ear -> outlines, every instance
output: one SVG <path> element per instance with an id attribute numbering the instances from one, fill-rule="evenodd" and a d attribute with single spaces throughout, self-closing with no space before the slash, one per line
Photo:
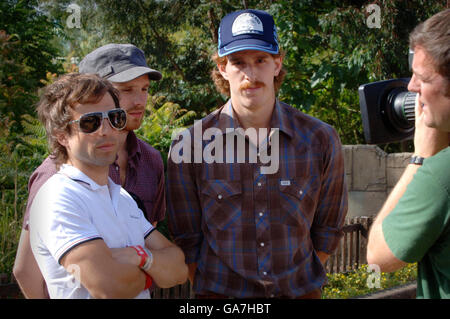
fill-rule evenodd
<path id="1" fill-rule="evenodd" d="M 226 71 L 226 64 L 216 64 L 219 71 L 224 79 L 228 81 L 229 80 L 228 75 Z"/>
<path id="2" fill-rule="evenodd" d="M 283 57 L 281 56 L 277 57 L 275 57 L 273 58 L 275 63 L 275 76 L 278 76 L 282 68 L 283 61 Z"/>
<path id="3" fill-rule="evenodd" d="M 68 133 L 63 131 L 60 131 L 55 133 L 58 143 L 67 148 L 69 144 L 68 143 Z"/>

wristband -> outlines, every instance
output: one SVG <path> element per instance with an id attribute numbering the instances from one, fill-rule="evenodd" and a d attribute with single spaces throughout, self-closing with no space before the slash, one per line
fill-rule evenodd
<path id="1" fill-rule="evenodd" d="M 153 262 L 153 254 L 145 247 L 143 247 L 143 249 L 147 256 L 146 260 L 142 268 L 144 271 L 148 272 L 152 266 Z"/>
<path id="2" fill-rule="evenodd" d="M 146 275 L 146 282 L 144 290 L 145 290 L 149 289 L 152 285 L 152 281 L 153 281 L 151 276 L 147 273 L 144 270 L 144 274 Z"/>
<path id="3" fill-rule="evenodd" d="M 425 158 L 418 156 L 412 156 L 410 160 L 410 164 L 421 165 L 422 165 Z"/>
<path id="4" fill-rule="evenodd" d="M 140 262 L 139 267 L 146 272 L 149 271 L 153 263 L 153 256 L 151 252 L 147 249 L 139 245 L 135 246 L 130 246 L 132 247 L 136 250 L 137 254 L 141 257 L 141 261 Z"/>
<path id="5" fill-rule="evenodd" d="M 145 251 L 143 250 L 142 246 L 139 245 L 135 246 L 130 246 L 135 249 L 137 253 L 141 258 L 140 265 L 139 263 L 139 268 L 143 269 L 142 268 L 144 265 L 146 261 L 147 255 Z"/>

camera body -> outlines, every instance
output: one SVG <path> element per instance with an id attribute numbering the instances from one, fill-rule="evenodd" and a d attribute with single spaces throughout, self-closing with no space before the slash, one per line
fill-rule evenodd
<path id="1" fill-rule="evenodd" d="M 410 78 L 400 78 L 366 84 L 360 86 L 358 90 L 359 96 L 361 113 L 365 139 L 368 144 L 380 144 L 401 141 L 411 139 L 414 133 L 414 124 L 415 114 L 414 112 L 415 100 L 417 93 L 408 92 L 407 88 Z"/>
<path id="2" fill-rule="evenodd" d="M 412 139 L 414 133 L 415 111 L 415 100 L 418 93 L 410 92 L 407 89 L 410 78 L 400 78 L 370 83 L 361 85 L 358 89 L 362 121 L 365 139 L 368 144 L 381 144 L 402 141 Z M 410 48 L 408 58 L 409 68 L 411 71 L 414 53 Z"/>

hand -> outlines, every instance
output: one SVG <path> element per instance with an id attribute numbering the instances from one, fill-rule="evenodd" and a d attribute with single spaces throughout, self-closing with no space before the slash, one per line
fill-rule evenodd
<path id="1" fill-rule="evenodd" d="M 425 124 L 423 111 L 420 104 L 419 95 L 418 93 L 416 97 L 415 110 L 415 123 L 414 146 L 415 149 L 414 153 L 415 155 L 426 158 L 432 156 L 436 154 L 445 148 L 449 146 L 450 138 L 449 133 L 447 132 L 440 131 L 434 128 L 429 127 Z"/>
<path id="2" fill-rule="evenodd" d="M 126 247 L 124 248 L 111 248 L 112 257 L 117 261 L 120 263 L 129 264 L 137 265 L 138 267 L 141 261 L 141 258 L 133 247 Z"/>

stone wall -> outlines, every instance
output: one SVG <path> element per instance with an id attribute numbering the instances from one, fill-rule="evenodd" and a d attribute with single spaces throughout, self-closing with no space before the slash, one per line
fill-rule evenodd
<path id="1" fill-rule="evenodd" d="M 381 208 L 388 195 L 402 174 L 411 157 L 412 153 L 398 153 L 388 154 L 383 151 L 376 145 L 343 145 L 345 160 L 345 167 L 349 197 L 349 208 L 347 216 L 350 218 L 357 216 L 375 216 Z"/>

